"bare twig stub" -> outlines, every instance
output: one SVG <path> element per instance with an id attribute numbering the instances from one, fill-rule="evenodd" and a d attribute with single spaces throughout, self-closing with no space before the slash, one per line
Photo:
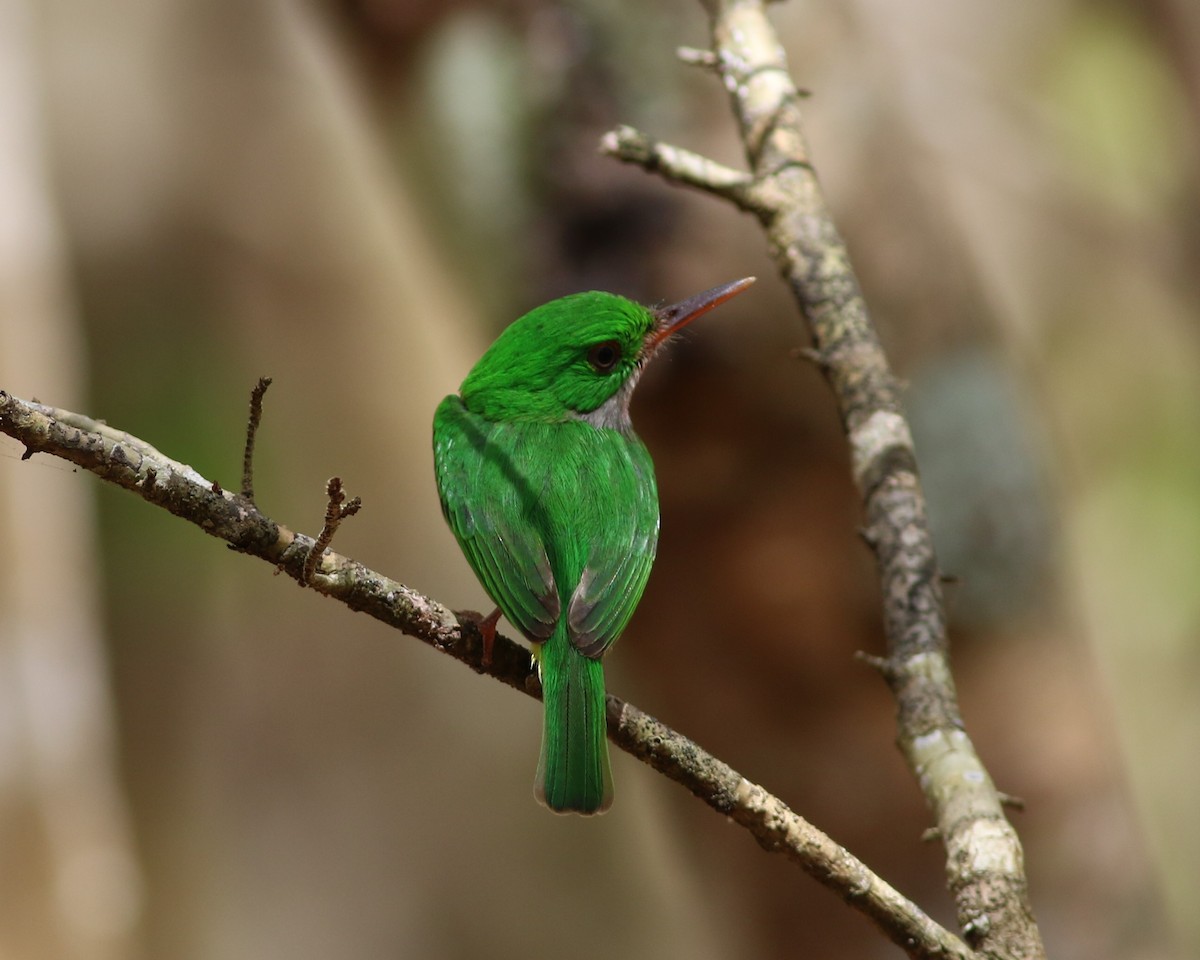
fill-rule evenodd
<path id="1" fill-rule="evenodd" d="M 272 377 L 260 377 L 252 391 L 247 426 L 243 460 L 243 470 L 241 494 L 248 501 L 254 503 L 253 478 L 253 458 L 255 442 L 262 416 L 262 403 L 265 392 L 272 383 Z"/>
<path id="2" fill-rule="evenodd" d="M 329 479 L 326 486 L 327 506 L 323 526 L 305 561 L 300 579 L 301 586 L 308 586 L 316 573 L 324 552 L 328 547 L 342 520 L 357 513 L 361 507 L 361 499 L 355 496 L 347 503 L 340 476 Z"/>
<path id="3" fill-rule="evenodd" d="M 761 220 L 771 253 L 808 322 L 814 342 L 812 355 L 833 389 L 851 447 L 854 479 L 862 494 L 867 521 L 862 535 L 875 554 L 883 587 L 887 656 L 876 664 L 897 697 L 899 744 L 932 809 L 947 851 L 949 887 L 957 902 L 960 924 L 969 942 L 986 956 L 1039 959 L 1045 955 L 1030 905 L 1020 843 L 1002 811 L 1001 800 L 964 729 L 949 666 L 941 584 L 910 435 L 894 379 L 871 322 L 843 242 L 828 211 L 810 161 L 800 110 L 801 96 L 789 73 L 783 49 L 760 0 L 704 0 L 712 27 L 712 57 L 686 57 L 716 71 L 728 91 L 750 167 L 749 175 L 721 166 L 625 126 L 606 134 L 600 149 L 623 160 L 731 202 Z"/>
<path id="4" fill-rule="evenodd" d="M 497 633 L 487 664 L 475 629 L 464 631 L 451 611 L 437 601 L 334 552 L 268 518 L 245 498 L 220 490 L 193 469 L 169 459 L 146 442 L 73 413 L 25 401 L 0 391 L 0 431 L 22 442 L 31 453 L 44 453 L 66 459 L 193 523 L 245 553 L 260 557 L 302 583 L 311 557 L 320 561 L 320 576 L 311 576 L 311 587 L 404 632 L 524 693 L 540 698 L 541 690 L 526 648 Z M 713 809 L 747 829 L 765 850 L 784 854 L 858 910 L 872 918 L 910 957 L 967 960 L 976 956 L 958 937 L 941 927 L 856 858 L 776 798 L 685 737 L 617 697 L 607 697 L 609 736 L 617 745 L 689 790 Z M 327 515 L 338 514 L 332 526 L 355 508 L 331 482 Z"/>

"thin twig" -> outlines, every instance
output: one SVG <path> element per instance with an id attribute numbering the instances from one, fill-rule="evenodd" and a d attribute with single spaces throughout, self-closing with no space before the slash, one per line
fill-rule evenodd
<path id="1" fill-rule="evenodd" d="M 700 189 L 730 201 L 747 212 L 758 212 L 759 206 L 754 191 L 754 181 L 748 174 L 732 169 L 693 152 L 657 140 L 630 126 L 619 126 L 602 137 L 600 147 L 601 152 L 626 162 L 635 164 L 660 173 L 672 181 Z"/>
<path id="2" fill-rule="evenodd" d="M 688 46 L 679 46 L 676 51 L 677 58 L 683 63 L 711 70 L 717 69 L 719 62 L 717 57 L 711 50 L 696 48 Z"/>
<path id="3" fill-rule="evenodd" d="M 890 677 L 893 669 L 890 661 L 886 658 L 871 654 L 861 650 L 855 652 L 854 657 L 856 660 L 869 666 L 876 670 L 880 675 L 886 678 Z"/>
<path id="4" fill-rule="evenodd" d="M 837 843 L 789 809 L 782 801 L 685 737 L 611 694 L 607 699 L 608 733 L 615 744 L 689 790 L 713 809 L 744 827 L 765 850 L 782 853 L 871 919 L 911 956 L 933 960 L 972 960 L 976 957 L 958 937 L 944 929 Z M 228 492 L 215 492 L 211 483 L 191 468 L 167 458 L 143 441 L 105 427 L 102 432 L 83 429 L 77 424 L 95 422 L 61 410 L 21 400 L 0 390 L 0 432 L 20 440 L 29 451 L 57 456 L 82 467 L 199 526 L 204 531 L 300 580 L 319 542 L 272 521 L 253 504 Z M 423 641 L 473 668 L 538 699 L 542 693 L 527 648 L 498 633 L 486 665 L 477 630 L 464 631 L 449 608 L 334 551 L 324 550 L 320 576 L 313 576 L 310 587 Z M 336 507 L 331 491 L 329 514 Z"/>
<path id="5" fill-rule="evenodd" d="M 247 425 L 243 462 L 241 494 L 248 501 L 254 503 L 253 478 L 253 456 L 256 437 L 262 416 L 262 402 L 264 394 L 273 381 L 271 377 L 260 377 L 252 390 Z"/>
<path id="6" fill-rule="evenodd" d="M 316 573 L 322 557 L 332 540 L 342 520 L 357 513 L 361 507 L 361 498 L 355 497 L 347 502 L 340 477 L 334 476 L 329 479 L 326 486 L 327 504 L 323 527 L 306 558 L 299 581 L 302 586 L 310 585 Z"/>
<path id="7" fill-rule="evenodd" d="M 1020 841 L 1003 813 L 1001 799 L 964 729 L 949 664 L 943 595 L 910 432 L 901 408 L 898 388 L 868 313 L 844 243 L 833 222 L 811 163 L 800 111 L 802 95 L 792 80 L 781 44 L 759 0 L 702 0 L 710 17 L 713 56 L 686 58 L 715 68 L 729 96 L 751 172 L 713 166 L 706 158 L 666 145 L 626 126 L 605 135 L 601 150 L 679 183 L 724 198 L 760 218 L 771 253 L 791 288 L 814 338 L 813 356 L 832 387 L 851 447 L 853 475 L 863 498 L 867 522 L 861 534 L 875 554 L 883 590 L 887 656 L 877 661 L 898 702 L 898 742 L 931 807 L 946 848 L 948 880 L 968 942 L 988 956 L 1036 959 L 1046 956 L 1029 900 Z"/>

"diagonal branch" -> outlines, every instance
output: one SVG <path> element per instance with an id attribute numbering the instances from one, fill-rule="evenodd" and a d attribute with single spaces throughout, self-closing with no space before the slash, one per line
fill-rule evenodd
<path id="1" fill-rule="evenodd" d="M 892 374 L 865 305 L 844 244 L 828 210 L 809 158 L 800 109 L 801 96 L 790 75 L 783 49 L 760 0 L 702 0 L 710 16 L 713 49 L 707 57 L 689 52 L 685 59 L 716 71 L 729 95 L 750 168 L 749 175 L 721 168 L 710 178 L 707 160 L 623 126 L 603 138 L 601 150 L 679 183 L 728 199 L 760 220 L 772 255 L 806 318 L 816 347 L 811 352 L 834 392 L 851 448 L 854 479 L 865 503 L 865 538 L 875 555 L 883 589 L 887 656 L 880 667 L 898 702 L 899 745 L 930 806 L 946 848 L 948 880 L 967 941 L 989 957 L 1042 958 L 1045 954 L 1030 904 L 1020 841 L 1002 812 L 1002 800 L 965 731 L 950 670 L 941 584 L 911 437 Z"/>
<path id="2" fill-rule="evenodd" d="M 331 550 L 313 551 L 316 541 L 271 520 L 248 499 L 225 490 L 190 467 L 170 459 L 144 441 L 79 414 L 20 399 L 0 390 L 0 431 L 26 445 L 26 456 L 41 452 L 70 461 L 196 525 L 241 552 L 260 558 L 302 583 L 310 557 L 317 558 L 307 582 L 315 590 L 417 638 L 473 668 L 537 699 L 542 694 L 526 648 L 497 634 L 490 662 L 484 663 L 482 640 L 473 624 L 460 622 L 446 606 Z M 744 826 L 765 850 L 783 854 L 872 920 L 913 958 L 972 960 L 975 956 L 957 936 L 942 928 L 854 856 L 766 791 L 679 733 L 611 694 L 607 702 L 608 734 L 615 744 L 687 789 L 719 813 Z"/>

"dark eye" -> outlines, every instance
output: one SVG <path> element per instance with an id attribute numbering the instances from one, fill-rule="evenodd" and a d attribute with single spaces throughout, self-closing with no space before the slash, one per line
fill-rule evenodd
<path id="1" fill-rule="evenodd" d="M 611 371 L 621 359 L 621 344 L 617 341 L 606 341 L 593 345 L 590 349 L 588 355 L 588 362 L 597 373 L 606 373 Z"/>

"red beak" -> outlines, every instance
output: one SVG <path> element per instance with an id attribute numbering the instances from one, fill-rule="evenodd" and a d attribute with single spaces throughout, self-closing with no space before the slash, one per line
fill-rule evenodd
<path id="1" fill-rule="evenodd" d="M 675 304 L 651 309 L 657 320 L 657 325 L 647 338 L 645 355 L 649 355 L 668 338 L 699 317 L 738 294 L 755 282 L 756 277 L 748 277 L 705 291 Z"/>

